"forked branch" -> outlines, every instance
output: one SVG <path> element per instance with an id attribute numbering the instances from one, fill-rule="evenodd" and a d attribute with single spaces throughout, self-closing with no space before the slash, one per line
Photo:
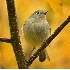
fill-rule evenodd
<path id="1" fill-rule="evenodd" d="M 39 49 L 28 59 L 30 60 L 26 60 L 25 57 L 22 47 L 19 34 L 18 24 L 17 19 L 16 12 L 14 4 L 14 0 L 6 0 L 8 13 L 9 23 L 10 28 L 11 38 L 6 38 L 0 37 L 0 41 L 2 42 L 11 43 L 11 44 L 13 48 L 13 49 L 16 59 L 18 66 L 19 69 L 25 69 L 26 68 L 27 69 L 32 63 L 40 54 L 51 42 L 61 31 L 70 21 L 70 16 L 58 27 L 55 31 L 46 41 L 47 42 L 43 42 L 43 43 Z"/>

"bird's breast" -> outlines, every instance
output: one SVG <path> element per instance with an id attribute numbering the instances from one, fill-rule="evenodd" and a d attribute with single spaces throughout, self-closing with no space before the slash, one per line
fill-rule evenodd
<path id="1" fill-rule="evenodd" d="M 30 24 L 25 24 L 24 27 L 24 36 L 28 44 L 32 45 L 33 46 L 40 46 L 43 42 L 44 41 L 49 37 L 50 33 L 50 31 L 47 23 L 31 23 L 33 24 L 28 25 Z"/>

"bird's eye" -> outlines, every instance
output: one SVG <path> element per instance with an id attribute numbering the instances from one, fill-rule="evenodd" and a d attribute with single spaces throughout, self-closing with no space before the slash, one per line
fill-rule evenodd
<path id="1" fill-rule="evenodd" d="M 39 14 L 39 12 L 36 12 L 36 14 Z"/>

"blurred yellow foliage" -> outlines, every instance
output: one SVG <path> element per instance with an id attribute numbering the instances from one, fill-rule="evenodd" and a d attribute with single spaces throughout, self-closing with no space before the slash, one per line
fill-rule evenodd
<path id="1" fill-rule="evenodd" d="M 66 15 L 67 17 L 67 13 L 69 16 L 70 12 L 69 14 L 70 10 L 70 6 L 68 7 L 69 6 L 65 4 L 65 2 L 68 3 L 69 2 L 70 4 L 70 0 L 45 0 L 55 12 L 57 12 L 63 19 Z"/>
<path id="2" fill-rule="evenodd" d="M 70 0 L 15 0 L 15 4 L 17 16 L 18 23 L 20 32 L 21 40 L 23 47 L 24 52 L 25 52 L 27 56 L 30 50 L 31 50 L 30 47 L 29 47 L 24 39 L 23 35 L 21 33 L 21 27 L 26 19 L 36 10 L 41 10 L 48 11 L 46 10 L 50 11 L 47 13 L 47 19 L 50 25 L 52 32 L 53 33 L 56 28 L 68 17 L 69 14 L 70 16 Z M 50 47 L 47 47 L 47 49 L 50 59 L 50 61 L 46 60 L 46 61 L 42 63 L 38 61 L 40 60 L 36 59 L 30 67 L 31 68 L 70 68 L 70 24 L 68 24 L 55 39 L 51 42 Z M 12 44 L 4 43 L 0 42 L 0 68 L 17 68 L 17 65 L 15 57 L 12 46 L 10 45 Z M 9 38 L 10 36 L 10 30 L 8 20 L 7 9 L 6 5 L 6 1 L 4 0 L 0 0 L 0 37 L 5 37 Z"/>
<path id="3" fill-rule="evenodd" d="M 62 2 L 64 1 L 60 0 L 45 0 L 50 6 L 54 11 L 58 13 L 62 16 L 64 15 L 62 9 L 62 5 L 63 3 Z"/>

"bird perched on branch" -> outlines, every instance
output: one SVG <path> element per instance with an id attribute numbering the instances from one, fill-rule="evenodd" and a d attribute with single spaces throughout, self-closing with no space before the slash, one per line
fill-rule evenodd
<path id="1" fill-rule="evenodd" d="M 48 23 L 46 17 L 46 13 L 48 13 L 43 11 L 43 10 L 38 10 L 34 12 L 24 23 L 22 27 L 22 32 L 24 33 L 24 37 L 26 41 L 31 47 L 35 47 L 36 48 L 41 46 L 43 42 L 47 40 L 47 39 L 50 35 L 51 29 L 50 31 L 50 27 Z M 43 50 L 39 56 L 39 60 L 42 62 L 45 61 L 46 57 L 49 61 L 50 59 L 47 53 L 46 49 L 44 50 Z"/>

